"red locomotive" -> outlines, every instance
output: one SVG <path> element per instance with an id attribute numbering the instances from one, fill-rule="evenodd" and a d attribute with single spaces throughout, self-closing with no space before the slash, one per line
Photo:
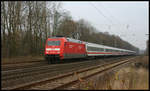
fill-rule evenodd
<path id="1" fill-rule="evenodd" d="M 125 55 L 132 55 L 136 53 L 133 51 L 122 49 L 111 47 L 106 46 L 92 43 L 84 42 L 79 40 L 63 37 L 51 37 L 53 38 L 48 38 L 46 42 L 45 51 L 45 57 L 47 61 L 48 59 L 48 62 L 53 63 L 61 61 L 63 59 L 81 58 L 89 57 L 94 56 L 94 57 L 99 56 L 108 56 Z"/>

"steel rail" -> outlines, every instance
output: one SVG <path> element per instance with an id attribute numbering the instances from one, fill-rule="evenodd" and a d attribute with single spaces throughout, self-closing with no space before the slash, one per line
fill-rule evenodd
<path id="1" fill-rule="evenodd" d="M 61 79 L 62 82 L 62 79 L 66 78 L 67 79 L 69 77 L 73 77 L 75 73 L 74 72 L 70 72 L 66 74 L 64 74 L 50 78 L 47 78 L 33 82 L 28 83 L 24 84 L 21 84 L 17 86 L 13 87 L 1 88 L 4 89 L 14 90 L 17 89 L 26 89 L 27 88 L 36 89 L 31 87 L 37 87 L 42 84 L 44 84 L 48 82 L 49 83 L 51 83 L 51 85 L 55 83 L 52 82 L 55 82 Z M 114 66 L 110 66 L 110 68 L 120 65 L 121 65 L 122 62 L 125 62 L 130 60 L 125 60 L 127 61 L 116 62 L 112 63 L 114 62 L 109 63 L 111 62 L 107 63 L 93 67 L 89 67 L 89 68 L 82 69 L 76 72 L 76 74 L 83 74 L 88 72 L 89 71 L 96 69 L 98 69 L 102 71 L 106 70 L 107 67 L 108 70 L 109 68 L 108 64 L 109 65 L 110 64 Z M 56 89 L 61 87 L 67 84 L 71 84 L 69 83 L 74 82 L 78 80 L 76 76 L 75 79 L 69 82 L 66 82 L 66 83 L 62 85 L 61 83 L 61 85 L 53 86 L 52 86 L 49 88 L 47 89 Z M 105 67 L 105 68 L 101 68 L 104 67 Z M 83 78 L 85 77 L 80 77 Z M 106 67 L 104 66 L 108 66 Z"/>
<path id="2" fill-rule="evenodd" d="M 85 61 L 84 61 L 80 62 L 76 62 L 64 64 L 59 64 L 45 65 L 37 66 L 33 67 L 35 66 L 28 68 L 30 67 L 26 67 L 22 69 L 17 69 L 5 70 L 3 71 L 2 69 L 2 78 L 4 76 L 11 75 L 11 73 L 15 74 L 16 72 L 17 74 L 20 73 L 18 74 L 22 73 L 26 73 L 26 70 L 30 72 L 32 72 L 32 70 L 38 70 L 43 69 L 49 67 L 50 68 L 60 66 L 65 66 L 75 64 L 73 65 L 81 63 L 85 63 Z M 108 59 L 101 59 L 104 60 L 110 60 Z M 92 62 L 90 61 L 86 61 L 87 62 Z M 118 58 L 120 58 L 119 56 Z M 5 75 L 6 73 L 7 75 Z M 7 74 L 7 73 L 8 73 L 9 74 Z"/>
<path id="3" fill-rule="evenodd" d="M 65 83 L 61 85 L 59 85 L 55 87 L 54 87 L 51 89 L 48 90 L 54 90 L 61 89 L 64 88 L 62 89 L 69 87 L 69 86 L 74 84 L 77 83 L 78 83 L 84 80 L 85 79 L 86 79 L 99 74 L 100 76 L 100 74 L 104 74 L 112 71 L 113 70 L 115 70 L 124 66 L 125 65 L 130 64 L 128 63 L 133 63 L 128 60 L 122 63 L 116 64 L 107 68 L 107 67 L 102 69 L 102 70 L 96 72 L 92 74 L 90 74 L 86 76 L 82 76 L 78 73 L 79 74 L 78 79 Z M 36 88 L 32 87 L 34 88 L 32 89 L 38 89 Z M 37 88 L 40 89 L 42 88 Z M 135 62 L 134 60 L 133 62 Z M 95 70 L 95 69 L 94 68 L 94 70 Z M 79 78 L 79 76 L 80 76 L 80 77 Z"/>
<path id="4" fill-rule="evenodd" d="M 12 79 L 20 79 L 20 80 L 24 77 L 28 77 L 28 76 L 41 74 L 50 73 L 48 72 L 53 71 L 51 73 L 55 71 L 57 71 L 59 70 L 55 68 L 54 70 L 54 67 L 56 67 L 60 66 L 58 67 L 62 66 L 61 67 L 66 65 L 66 66 L 71 64 L 58 64 L 60 65 L 56 64 L 58 65 L 50 65 L 52 66 L 47 65 L 38 67 L 34 67 L 21 69 L 8 71 L 2 71 L 2 81 L 8 81 Z M 93 61 L 88 61 L 86 62 L 82 62 L 74 63 L 70 63 L 72 64 L 70 65 L 75 64 L 73 65 L 81 63 L 80 64 L 82 63 L 82 65 L 76 65 L 80 67 L 81 66 L 87 63 L 89 63 Z M 104 59 L 106 60 L 102 60 L 104 61 L 111 60 L 109 59 Z M 116 60 L 116 58 L 113 58 L 113 60 Z M 94 64 L 96 62 L 95 60 Z M 112 61 L 112 58 L 111 59 Z M 27 69 L 29 70 L 26 70 Z M 8 73 L 10 74 L 7 74 Z"/>
<path id="5" fill-rule="evenodd" d="M 39 60 L 35 61 L 25 61 L 15 62 L 11 62 L 3 63 L 1 64 L 5 66 L 6 65 L 18 64 L 29 63 L 37 62 L 41 62 L 43 60 Z"/>

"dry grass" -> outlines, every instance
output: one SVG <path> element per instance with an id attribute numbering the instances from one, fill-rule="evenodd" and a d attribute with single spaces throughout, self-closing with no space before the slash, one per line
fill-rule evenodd
<path id="1" fill-rule="evenodd" d="M 149 56 L 142 56 L 138 59 L 136 60 L 140 61 L 134 65 L 138 68 L 140 67 L 144 68 L 149 69 Z"/>
<path id="2" fill-rule="evenodd" d="M 147 56 L 142 57 L 144 56 L 141 57 L 135 60 L 139 60 L 139 61 L 142 65 L 139 67 L 138 67 L 134 64 L 127 67 L 123 68 L 116 72 L 113 72 L 105 74 L 101 76 L 92 78 L 85 81 L 80 82 L 77 87 L 77 89 L 89 90 L 93 89 L 92 90 L 121 90 L 119 89 L 128 90 L 139 90 L 143 89 L 144 90 L 148 90 L 149 88 L 149 69 L 144 65 L 148 65 L 149 57 Z"/>
<path id="3" fill-rule="evenodd" d="M 115 74 L 115 79 L 113 79 L 112 89 L 135 89 L 133 90 L 138 89 L 148 89 L 149 77 L 148 71 L 146 69 L 142 68 L 139 69 L 131 67 L 127 67 L 127 68 L 122 69 Z"/>

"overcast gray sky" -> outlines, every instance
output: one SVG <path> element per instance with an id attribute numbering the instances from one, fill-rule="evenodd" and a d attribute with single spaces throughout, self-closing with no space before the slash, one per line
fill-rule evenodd
<path id="1" fill-rule="evenodd" d="M 127 41 L 137 47 L 141 49 L 145 49 L 146 47 L 146 41 L 148 40 L 148 36 L 144 34 L 149 34 L 149 6 L 148 2 L 145 1 L 141 2 L 121 1 L 122 2 L 114 1 L 105 1 L 87 2 L 89 1 L 84 2 L 78 1 L 80 2 L 74 1 L 69 1 L 71 2 L 64 1 L 63 4 L 63 8 L 69 11 L 74 20 L 84 19 L 91 23 L 96 29 L 102 32 L 109 32 L 110 34 L 114 34 L 120 36 L 123 40 Z"/>

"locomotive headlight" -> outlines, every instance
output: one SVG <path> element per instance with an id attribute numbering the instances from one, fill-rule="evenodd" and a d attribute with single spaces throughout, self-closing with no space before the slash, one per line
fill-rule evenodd
<path id="1" fill-rule="evenodd" d="M 54 50 L 60 51 L 60 48 L 54 48 Z"/>
<path id="2" fill-rule="evenodd" d="M 51 50 L 51 48 L 46 48 L 46 52 L 47 51 Z"/>

